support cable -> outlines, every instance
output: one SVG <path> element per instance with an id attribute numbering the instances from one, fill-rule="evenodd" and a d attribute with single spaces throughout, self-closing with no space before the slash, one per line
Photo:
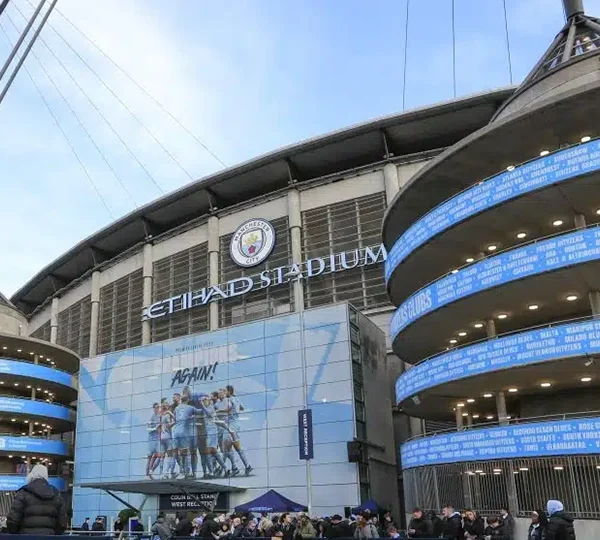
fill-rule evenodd
<path id="1" fill-rule="evenodd" d="M 96 104 L 92 100 L 66 66 L 58 57 L 53 50 L 43 38 L 40 38 L 41 42 L 52 55 L 67 74 L 71 80 L 76 86 L 100 116 L 137 164 L 139 165 L 146 175 L 156 187 L 162 195 L 164 191 L 158 182 L 136 155 Z M 22 17 L 25 18 L 25 16 L 15 4 L 15 7 Z"/>
<path id="2" fill-rule="evenodd" d="M 121 66 L 111 57 L 90 37 L 59 10 L 57 11 L 65 21 L 69 24 L 91 44 L 121 72 L 139 89 L 150 99 L 168 116 L 189 135 L 209 154 L 224 167 L 227 167 L 226 163 L 221 160 L 199 137 L 188 128 L 176 117 L 170 112 L 147 90 L 141 85 Z"/>
<path id="3" fill-rule="evenodd" d="M 150 129 L 148 129 L 138 116 L 134 113 L 93 68 L 89 64 L 73 46 L 52 26 L 51 27 L 53 31 L 94 75 L 98 80 L 102 84 L 130 115 L 148 134 L 173 162 L 194 182 L 195 179 L 181 164 L 173 155 L 158 139 Z"/>
<path id="4" fill-rule="evenodd" d="M 451 15 L 452 37 L 452 62 L 453 84 L 453 93 L 455 99 L 457 95 L 456 72 L 456 43 L 455 20 L 455 0 L 452 0 L 451 7 Z"/>
<path id="5" fill-rule="evenodd" d="M 2 15 L 2 14 L 6 8 L 10 0 L 2 0 L 0 3 L 0 15 Z"/>
<path id="6" fill-rule="evenodd" d="M 404 57 L 403 76 L 402 101 L 402 109 L 405 110 L 406 87 L 407 73 L 407 57 L 408 39 L 409 17 L 409 6 L 410 0 L 406 0 L 406 6 L 405 29 Z"/>
<path id="7" fill-rule="evenodd" d="M 115 218 L 104 198 L 98 189 L 91 176 L 60 123 L 57 117 L 52 110 L 48 102 L 29 71 L 25 66 L 25 71 L 30 79 L 56 124 L 74 156 L 75 156 L 86 177 L 92 186 L 94 190 L 106 209 L 111 219 L 114 220 Z M 4 26 L 0 21 L 0 28 L 9 43 L 13 45 Z"/>
<path id="8" fill-rule="evenodd" d="M 38 56 L 33 52 L 30 53 L 37 62 L 51 83 L 83 130 L 87 137 L 96 149 L 104 161 L 135 207 L 135 208 L 139 208 L 132 195 L 120 177 L 116 172 L 82 121 L 54 80 L 51 76 Z M 18 28 L 8 13 L 7 14 L 7 19 L 18 32 Z"/>
<path id="9" fill-rule="evenodd" d="M 509 30 L 507 12 L 506 0 L 503 0 L 504 19 L 505 27 L 505 32 L 507 52 L 508 64 L 510 83 L 512 86 L 513 82 L 512 60 L 511 58 L 510 41 Z"/>

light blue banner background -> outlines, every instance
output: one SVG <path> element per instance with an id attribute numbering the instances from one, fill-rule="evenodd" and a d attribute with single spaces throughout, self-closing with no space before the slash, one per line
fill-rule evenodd
<path id="1" fill-rule="evenodd" d="M 148 424 L 153 414 L 153 404 L 164 398 L 172 404 L 174 394 L 188 384 L 195 393 L 209 393 L 231 384 L 244 408 L 239 419 L 239 439 L 253 471 L 246 477 L 238 455 L 233 453 L 241 474 L 232 478 L 204 479 L 200 465 L 196 476 L 205 483 L 245 488 L 244 497 L 258 496 L 271 489 L 280 490 L 285 496 L 306 504 L 308 491 L 306 462 L 299 459 L 298 410 L 309 408 L 313 413 L 314 458 L 312 462 L 312 507 L 323 515 L 330 515 L 343 506 L 355 506 L 359 503 L 357 466 L 347 461 L 346 442 L 355 438 L 355 427 L 348 305 L 337 305 L 289 315 L 284 315 L 216 331 L 198 334 L 86 359 L 81 362 L 77 431 L 74 504 L 75 522 L 81 522 L 86 516 L 119 512 L 119 504 L 97 490 L 77 486 L 94 483 L 148 480 L 147 469 L 150 440 Z M 193 368 L 211 367 L 207 379 L 182 377 L 182 368 L 189 376 Z M 307 407 L 304 405 L 303 379 L 306 383 Z M 158 469 L 154 476 L 157 481 L 165 474 Z M 128 501 L 139 505 L 139 500 L 131 496 Z"/>
<path id="2" fill-rule="evenodd" d="M 4 397 L 0 397 L 0 411 L 4 412 L 24 414 L 35 416 L 41 416 L 74 422 L 76 418 L 76 412 L 69 408 L 61 405 L 18 398 Z"/>
<path id="3" fill-rule="evenodd" d="M 32 437 L 0 436 L 0 451 L 9 452 L 24 452 L 68 456 L 68 449 L 65 443 L 60 441 L 43 439 Z"/>
<path id="4" fill-rule="evenodd" d="M 395 312 L 390 325 L 390 332 L 393 339 L 407 326 L 424 315 L 446 305 L 480 291 L 488 289 L 526 277 L 589 261 L 600 259 L 600 228 L 595 227 L 554 237 L 502 253 L 466 267 L 455 274 L 447 275 L 409 297 Z"/>
<path id="5" fill-rule="evenodd" d="M 444 353 L 425 361 L 406 371 L 395 382 L 397 404 L 421 391 L 452 381 L 508 368 L 544 362 L 567 357 L 575 357 L 587 354 L 600 354 L 600 321 L 592 320 L 533 330 L 498 338 Z"/>
<path id="6" fill-rule="evenodd" d="M 533 161 L 516 168 L 512 171 L 503 172 L 494 177 L 463 192 L 438 206 L 408 228 L 394 244 L 389 252 L 385 267 L 386 283 L 395 269 L 413 251 L 441 232 L 472 216 L 509 200 L 545 187 L 591 172 L 600 170 L 600 141 L 595 140 Z"/>
<path id="7" fill-rule="evenodd" d="M 547 456 L 593 454 L 600 454 L 600 417 L 574 420 L 566 420 L 538 423 L 529 423 L 483 429 L 474 429 L 443 435 L 433 436 L 411 441 L 401 445 L 402 469 L 445 463 Z"/>
<path id="8" fill-rule="evenodd" d="M 0 491 L 16 491 L 24 485 L 26 484 L 26 476 L 14 475 L 0 475 Z M 63 478 L 55 477 L 50 477 L 48 480 L 51 485 L 60 491 L 66 491 L 66 483 Z"/>
<path id="9" fill-rule="evenodd" d="M 75 382 L 73 376 L 65 372 L 43 366 L 18 361 L 0 357 L 0 376 L 4 374 L 17 375 L 25 377 L 29 377 L 54 383 L 70 387 L 75 389 Z"/>

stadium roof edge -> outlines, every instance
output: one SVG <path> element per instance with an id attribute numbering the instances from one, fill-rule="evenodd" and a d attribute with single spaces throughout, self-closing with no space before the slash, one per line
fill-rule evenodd
<path id="1" fill-rule="evenodd" d="M 383 157 L 382 131 L 386 135 L 396 156 L 424 150 L 452 143 L 488 123 L 494 112 L 514 91 L 517 86 L 509 86 L 458 98 L 373 119 L 289 145 L 201 178 L 155 200 L 111 223 L 80 242 L 46 266 L 23 285 L 11 298 L 12 303 L 27 315 L 62 288 L 84 275 L 101 261 L 112 259 L 146 238 L 149 233 L 155 236 L 201 216 L 210 214 L 210 209 L 216 206 L 220 210 L 244 200 L 268 194 L 289 184 L 290 164 L 293 170 L 300 171 L 300 182 L 347 169 L 380 161 Z M 471 122 L 448 121 L 447 114 L 461 115 Z M 471 118 L 472 111 L 482 106 L 486 108 Z M 431 120 L 438 118 L 438 123 L 430 124 Z M 421 124 L 423 133 L 418 132 Z"/>

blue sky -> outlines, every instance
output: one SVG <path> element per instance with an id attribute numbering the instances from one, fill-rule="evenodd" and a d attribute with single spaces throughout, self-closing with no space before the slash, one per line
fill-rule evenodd
<path id="1" fill-rule="evenodd" d="M 233 0 L 229 2 L 202 0 L 59 0 L 58 8 L 211 148 L 228 166 L 290 143 L 382 115 L 401 111 L 406 13 L 406 0 Z M 26 72 L 22 71 L 0 108 L 0 190 L 5 231 L 0 237 L 0 290 L 11 295 L 33 275 L 73 245 L 110 222 L 160 195 L 159 189 L 123 146 L 41 40 L 33 50 L 133 198 L 128 196 L 33 56 L 25 64 L 77 151 L 110 210 L 110 215 L 70 150 Z M 166 193 L 222 167 L 64 20 L 59 13 L 53 13 L 41 37 Z M 452 66 L 451 0 L 410 0 L 405 108 L 412 108 L 453 98 Z M 509 85 L 502 0 L 456 0 L 457 95 Z M 506 0 L 514 82 L 519 83 L 550 43 L 564 22 L 561 0 Z M 7 16 L 21 29 L 25 24 L 16 6 L 27 16 L 33 11 L 28 0 L 12 0 L 0 23 L 14 42 L 17 33 Z M 112 96 L 77 55 L 85 60 L 178 161 L 178 166 Z M 587 13 L 600 16 L 600 0 L 585 0 Z M 0 29 L 0 62 L 4 61 L 10 47 Z"/>

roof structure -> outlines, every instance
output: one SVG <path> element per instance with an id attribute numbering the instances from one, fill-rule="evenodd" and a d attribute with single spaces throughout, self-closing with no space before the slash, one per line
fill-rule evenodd
<path id="1" fill-rule="evenodd" d="M 179 227 L 204 218 L 218 211 L 307 182 L 342 175 L 360 168 L 386 162 L 397 156 L 406 156 L 441 151 L 489 123 L 496 110 L 514 92 L 514 86 L 464 97 L 379 118 L 291 145 L 213 174 L 183 187 L 119 219 L 78 244 L 43 269 L 10 298 L 26 315 L 30 315 L 55 294 L 100 266 L 149 239 L 175 230 Z"/>
<path id="2" fill-rule="evenodd" d="M 16 309 L 16 308 L 12 302 L 4 295 L 0 292 L 0 306 L 4 306 L 12 308 L 12 309 Z"/>

